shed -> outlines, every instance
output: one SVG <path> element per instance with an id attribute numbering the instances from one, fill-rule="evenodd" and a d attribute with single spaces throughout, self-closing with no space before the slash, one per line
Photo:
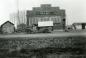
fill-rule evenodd
<path id="1" fill-rule="evenodd" d="M 73 27 L 74 25 L 76 29 L 86 29 L 86 23 L 73 23 Z"/>
<path id="2" fill-rule="evenodd" d="M 12 22 L 8 21 L 7 21 L 1 25 L 2 34 L 3 33 L 5 34 L 12 33 L 16 30 L 15 29 L 14 24 Z"/>

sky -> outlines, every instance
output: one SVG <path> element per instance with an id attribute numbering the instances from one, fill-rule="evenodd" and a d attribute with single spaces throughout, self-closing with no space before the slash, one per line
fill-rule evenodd
<path id="1" fill-rule="evenodd" d="M 86 2 L 85 4 L 86 0 L 5 0 L 0 0 L 0 24 L 1 24 L 6 21 L 10 19 L 9 16 L 11 13 L 17 12 L 17 8 L 18 10 L 17 5 L 17 1 L 18 1 L 19 7 L 20 12 L 22 10 L 31 10 L 33 6 L 34 7 L 39 7 L 41 3 L 42 4 L 51 4 L 52 6 L 56 6 L 57 8 L 57 6 L 61 8 L 61 9 L 65 9 L 66 11 L 66 18 L 67 22 L 66 20 L 67 24 L 68 25 L 69 25 L 76 22 L 85 22 L 86 24 Z"/>

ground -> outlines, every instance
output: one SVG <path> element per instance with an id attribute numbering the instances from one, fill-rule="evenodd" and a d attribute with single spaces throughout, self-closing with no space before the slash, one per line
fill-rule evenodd
<path id="1" fill-rule="evenodd" d="M 47 46 L 47 43 L 52 45 L 53 42 L 54 44 L 58 42 L 57 40 L 59 40 L 60 45 L 62 41 L 63 44 L 63 40 L 73 39 L 73 40 L 76 45 L 76 41 L 74 40 L 79 40 L 77 42 L 81 43 L 82 44 L 83 43 L 85 38 L 79 36 L 85 36 L 86 34 L 86 32 L 65 32 L 59 31 L 55 31 L 51 33 L 45 33 L 31 34 L 23 34 L 25 33 L 17 34 L 12 34 L 4 35 L 0 35 L 0 40 L 1 38 L 0 42 L 1 40 L 0 44 L 3 40 L 3 44 L 0 45 L 1 48 L 1 45 L 6 47 L 11 47 L 9 45 L 13 46 L 13 48 L 16 44 L 18 47 L 22 45 L 24 47 L 23 45 L 25 44 L 26 46 L 26 43 L 29 43 L 29 46 L 28 47 L 32 49 L 33 46 L 38 47 L 38 46 L 42 47 Z M 33 58 L 36 56 L 38 56 L 38 58 L 40 58 L 41 52 L 43 55 L 42 54 L 43 57 L 42 58 L 44 57 L 46 52 L 48 53 L 45 55 L 49 56 L 46 58 L 51 58 L 49 57 L 53 58 L 59 56 L 57 55 L 62 56 L 60 55 L 64 56 L 61 58 L 76 58 L 74 57 L 69 57 L 70 55 L 71 52 L 72 54 L 71 49 L 67 49 L 66 50 L 66 52 L 64 52 L 65 49 L 59 50 L 57 48 L 48 48 L 50 47 L 46 48 L 42 49 L 44 48 L 38 49 L 34 50 L 36 49 L 27 52 L 26 48 L 25 50 L 16 50 L 9 52 L 6 53 L 6 49 L 5 51 L 4 49 L 0 50 L 1 51 L 3 52 L 0 52 L 0 56 L 2 56 L 0 58 L 7 58 L 5 57 L 10 58 L 26 58 L 24 57 L 28 58 L 31 57 L 27 55 L 31 55 L 32 57 Z M 71 54 L 73 56 L 76 55 L 77 57 L 77 51 L 74 49 L 74 54 L 74 55 Z M 70 41 L 64 41 L 66 45 L 68 45 L 68 43 L 66 44 L 66 42 L 69 42 L 70 44 Z M 79 37 L 74 37 L 74 36 L 78 36 Z M 20 41 L 18 40 L 16 39 L 20 39 Z M 58 52 L 59 51 L 61 51 L 61 53 Z M 25 40 L 26 41 L 23 40 L 24 38 Z M 77 45 L 80 46 L 80 45 L 81 44 Z M 57 49 L 57 51 L 56 53 L 56 49 Z M 57 38 L 52 38 L 55 37 Z M 35 37 L 35 41 L 34 39 Z M 45 44 L 46 42 L 46 46 Z M 32 47 L 31 45 L 32 43 Z M 78 56 L 80 56 L 79 54 Z M 81 56 L 80 58 L 82 58 Z M 38 37 L 40 38 L 37 38 Z M 47 38 L 44 38 L 45 37 Z M 62 38 L 59 38 L 60 37 Z M 67 37 L 69 38 L 66 38 Z M 12 40 L 13 39 L 15 40 Z M 67 51 L 68 50 L 68 53 Z M 76 54 L 75 52 L 76 51 Z"/>
<path id="2" fill-rule="evenodd" d="M 42 33 L 30 34 L 21 33 L 15 34 L 3 34 L 5 35 L 1 34 L 0 37 L 1 38 L 14 37 L 33 37 L 31 38 L 36 37 L 59 37 L 63 36 L 61 37 L 66 36 L 80 36 L 78 35 L 83 36 L 86 34 L 86 32 L 66 32 L 58 31 L 60 32 L 56 31 L 58 32 L 46 33 Z"/>

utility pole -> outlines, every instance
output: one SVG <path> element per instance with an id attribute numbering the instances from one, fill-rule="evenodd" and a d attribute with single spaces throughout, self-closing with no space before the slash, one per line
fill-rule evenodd
<path id="1" fill-rule="evenodd" d="M 16 0 L 17 5 L 16 3 L 17 9 L 17 26 L 20 22 L 19 11 L 19 0 Z"/>

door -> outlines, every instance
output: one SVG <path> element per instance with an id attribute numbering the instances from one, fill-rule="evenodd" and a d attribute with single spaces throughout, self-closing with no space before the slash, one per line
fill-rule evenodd
<path id="1" fill-rule="evenodd" d="M 83 22 L 82 27 L 82 29 L 85 29 L 85 24 Z"/>

